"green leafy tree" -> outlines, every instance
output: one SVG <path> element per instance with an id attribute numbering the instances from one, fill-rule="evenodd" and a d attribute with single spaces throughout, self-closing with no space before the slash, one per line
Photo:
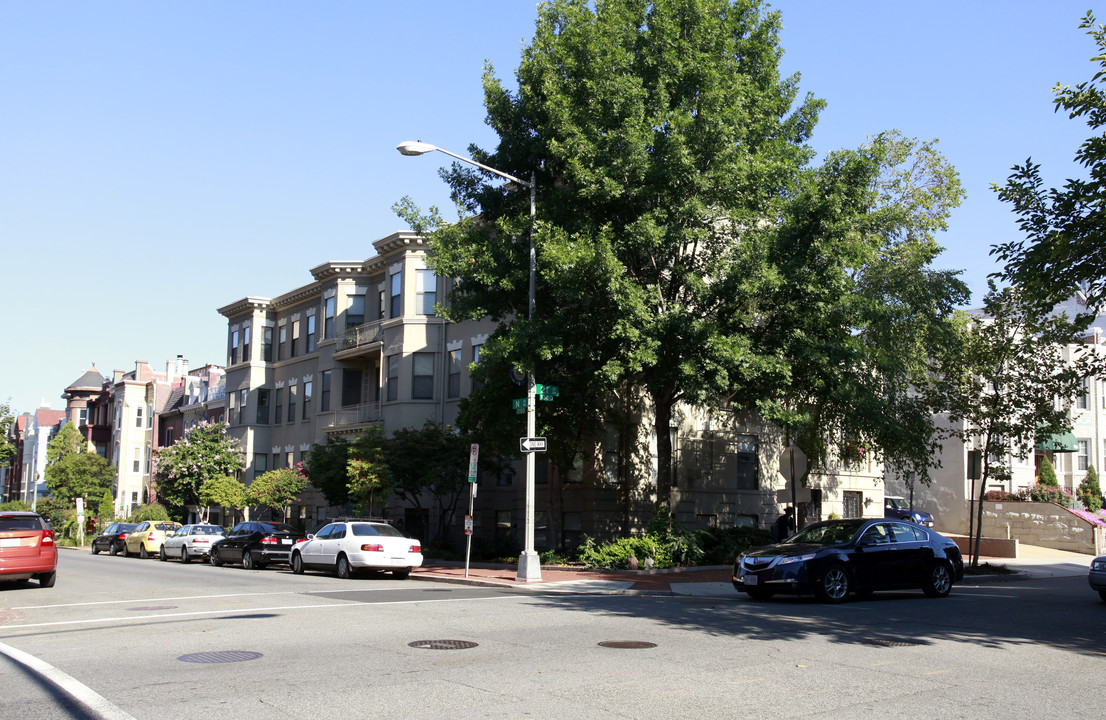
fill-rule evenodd
<path id="1" fill-rule="evenodd" d="M 45 475 L 47 488 L 52 496 L 70 505 L 78 497 L 83 498 L 85 506 L 91 512 L 93 499 L 98 503 L 105 493 L 109 493 L 115 478 L 115 472 L 110 463 L 99 455 L 88 452 L 76 452 L 59 456 L 58 460 L 46 468 Z"/>
<path id="2" fill-rule="evenodd" d="M 1046 189 L 1038 166 L 1029 159 L 1022 165 L 1015 165 L 1004 186 L 993 186 L 1002 201 L 1011 204 L 1025 238 L 996 246 L 991 252 L 1007 263 L 1002 275 L 1006 279 L 1020 284 L 1047 306 L 1069 298 L 1079 288 L 1086 292 L 1087 305 L 1092 308 L 1100 304 L 1106 290 L 1106 244 L 1102 240 L 1106 226 L 1106 146 L 1103 133 L 1106 122 L 1106 32 L 1089 11 L 1079 25 L 1095 42 L 1096 54 L 1091 59 L 1098 67 L 1091 80 L 1072 86 L 1057 84 L 1054 89 L 1054 110 L 1066 112 L 1070 119 L 1083 118 L 1093 134 L 1076 150 L 1074 159 L 1087 173 L 1087 179 L 1068 179 L 1062 188 Z"/>
<path id="3" fill-rule="evenodd" d="M 0 511 L 32 511 L 31 505 L 22 500 L 7 501 L 9 502 L 0 503 Z"/>
<path id="4" fill-rule="evenodd" d="M 53 464 L 66 455 L 87 451 L 87 443 L 74 424 L 66 421 L 61 427 L 56 436 L 47 444 L 47 464 Z"/>
<path id="5" fill-rule="evenodd" d="M 208 481 L 238 472 L 243 468 L 243 455 L 236 440 L 227 434 L 227 425 L 221 422 L 213 423 L 205 421 L 187 430 L 175 444 L 155 452 L 155 468 L 156 490 L 159 500 L 178 509 L 188 505 L 200 505 L 199 490 Z"/>
<path id="6" fill-rule="evenodd" d="M 1078 498 L 1085 508 L 1092 512 L 1098 512 L 1103 506 L 1102 490 L 1095 470 L 1093 466 L 1088 466 L 1086 474 L 1078 487 L 1077 492 Z"/>
<path id="7" fill-rule="evenodd" d="M 276 469 L 269 471 L 254 479 L 247 489 L 249 500 L 254 504 L 266 507 L 280 514 L 284 519 L 287 506 L 294 501 L 308 484 L 308 477 L 304 474 L 301 464 L 296 466 Z"/>
<path id="8" fill-rule="evenodd" d="M 360 434 L 350 446 L 347 464 L 347 488 L 350 499 L 359 505 L 367 515 L 372 516 L 375 499 L 379 498 L 383 501 L 392 490 L 392 480 L 385 455 L 383 431 L 379 425 L 373 425 Z"/>
<path id="9" fill-rule="evenodd" d="M 347 468 L 349 457 L 350 442 L 344 438 L 335 436 L 328 436 L 326 444 L 314 444 L 308 454 L 306 461 L 307 471 L 312 485 L 323 493 L 328 503 L 335 506 L 343 506 L 348 503 L 349 497 Z"/>
<path id="10" fill-rule="evenodd" d="M 0 403 L 0 465 L 6 465 L 16 452 L 16 447 L 11 438 L 11 428 L 14 420 L 10 407 L 10 398 L 8 402 Z"/>
<path id="11" fill-rule="evenodd" d="M 441 541 L 469 487 L 468 466 L 471 438 L 428 420 L 421 428 L 406 428 L 397 431 L 383 443 L 384 455 L 394 495 L 421 510 L 427 500 L 439 508 L 438 519 L 434 542 Z M 482 458 L 482 465 L 490 476 L 500 469 L 493 457 Z"/>
<path id="12" fill-rule="evenodd" d="M 673 410 L 680 402 L 720 404 L 764 412 L 800 438 L 817 458 L 826 439 L 843 447 L 857 435 L 874 438 L 893 461 L 930 464 L 933 426 L 925 397 L 911 396 L 910 383 L 923 378 L 927 353 L 915 349 L 949 333 L 948 316 L 965 291 L 952 275 L 933 272 L 927 265 L 940 249 L 931 239 L 963 195 L 955 174 L 930 145 L 887 134 L 856 151 L 832 154 L 821 168 L 808 168 L 813 152 L 806 144 L 823 103 L 810 97 L 798 101 L 798 77 L 779 76 L 781 16 L 754 0 L 556 0 L 541 4 L 533 40 L 523 51 L 514 94 L 488 68 L 483 79 L 488 123 L 500 137 L 494 152 L 469 147 L 475 160 L 536 183 L 538 219 L 532 228 L 528 192 L 460 163 L 444 174 L 464 218 L 445 224 L 435 209 L 423 217 L 407 199 L 396 210 L 429 239 L 436 273 L 460 279 L 443 313 L 452 320 L 490 316 L 501 323 L 483 347 L 493 376 L 462 405 L 460 424 L 491 440 L 516 435 L 500 431 L 506 368 L 513 364 L 563 388 L 557 404 L 571 411 L 539 410 L 540 432 L 564 453 L 553 458 L 563 471 L 623 401 L 640 391 L 655 423 L 658 463 L 657 502 L 667 509 L 671 502 Z M 536 317 L 527 318 L 529 237 L 533 229 L 538 252 Z"/>
<path id="13" fill-rule="evenodd" d="M 971 558 L 973 566 L 978 564 L 983 502 L 988 485 L 1007 482 L 1011 477 L 1010 458 L 1024 459 L 1038 443 L 1047 441 L 1053 434 L 1070 429 L 1070 418 L 1065 410 L 1057 408 L 1056 398 L 1074 397 L 1082 385 L 1082 380 L 1094 371 L 1093 355 L 1080 343 L 1079 326 L 1061 315 L 1052 315 L 1015 286 L 998 290 L 992 281 L 981 316 L 966 318 L 957 352 L 946 357 L 942 374 L 949 417 L 954 421 L 963 421 L 962 438 L 975 437 L 983 459 Z M 1073 346 L 1073 360 L 1065 360 L 1065 349 Z M 1046 465 L 1042 465 L 1041 483 L 1045 482 Z"/>
<path id="14" fill-rule="evenodd" d="M 250 503 L 250 496 L 248 488 L 237 479 L 229 475 L 225 475 L 207 481 L 199 488 L 198 495 L 203 509 L 201 517 L 203 522 L 208 522 L 208 508 L 213 506 L 226 508 L 241 509 L 247 507 Z"/>
<path id="15" fill-rule="evenodd" d="M 110 490 L 106 490 L 100 500 L 97 512 L 97 516 L 105 526 L 115 519 L 115 513 L 114 502 Z"/>
<path id="16" fill-rule="evenodd" d="M 1038 485 L 1055 488 L 1059 487 L 1058 481 L 1053 464 L 1047 457 L 1042 457 L 1039 474 Z"/>

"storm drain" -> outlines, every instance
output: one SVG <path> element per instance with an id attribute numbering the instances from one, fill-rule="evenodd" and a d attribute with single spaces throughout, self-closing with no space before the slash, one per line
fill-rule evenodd
<path id="1" fill-rule="evenodd" d="M 263 657 L 261 653 L 249 651 L 216 651 L 214 652 L 205 652 L 189 654 L 181 656 L 177 659 L 183 662 L 206 664 L 228 663 L 248 661 Z"/>
<path id="2" fill-rule="evenodd" d="M 597 644 L 603 647 L 619 649 L 646 649 L 656 647 L 655 643 L 643 641 L 602 641 Z"/>
<path id="3" fill-rule="evenodd" d="M 132 607 L 124 608 L 128 611 L 160 611 L 165 610 L 174 609 L 178 606 L 141 606 L 137 607 Z"/>
<path id="4" fill-rule="evenodd" d="M 887 647 L 909 647 L 923 644 L 918 641 L 884 638 L 867 638 L 860 641 L 864 644 Z"/>
<path id="5" fill-rule="evenodd" d="M 408 643 L 409 646 L 418 649 L 449 650 L 470 649 L 478 646 L 478 643 L 468 641 L 452 640 L 428 640 L 416 641 Z"/>

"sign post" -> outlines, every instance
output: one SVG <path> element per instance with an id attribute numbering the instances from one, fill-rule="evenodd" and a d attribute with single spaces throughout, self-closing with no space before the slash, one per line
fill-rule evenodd
<path id="1" fill-rule="evenodd" d="M 466 550 L 465 559 L 465 578 L 469 578 L 469 570 L 471 546 L 473 529 L 474 500 L 476 493 L 476 483 L 478 472 L 479 444 L 473 443 L 470 447 L 469 469 L 468 478 L 470 492 L 468 513 L 465 517 Z"/>
<path id="2" fill-rule="evenodd" d="M 790 487 L 790 502 L 794 515 L 794 529 L 799 530 L 799 517 L 797 501 L 797 480 L 807 473 L 807 460 L 805 454 L 797 445 L 792 444 L 784 450 L 779 457 L 779 472 L 788 480 Z"/>
<path id="3" fill-rule="evenodd" d="M 85 522 L 84 505 L 84 501 L 83 497 L 77 497 L 75 501 L 76 503 L 76 508 L 78 523 L 78 532 L 81 546 L 84 547 L 84 528 Z"/>

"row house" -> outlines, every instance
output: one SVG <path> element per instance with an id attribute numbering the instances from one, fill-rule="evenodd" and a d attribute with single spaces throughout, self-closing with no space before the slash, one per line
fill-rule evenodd
<path id="1" fill-rule="evenodd" d="M 0 502 L 10 502 L 22 499 L 23 455 L 25 434 L 29 415 L 25 413 L 12 417 L 12 422 L 7 432 L 7 439 L 14 449 L 14 453 L 8 460 L 6 465 L 0 469 Z"/>
<path id="2" fill-rule="evenodd" d="M 31 413 L 24 413 L 13 419 L 11 437 L 16 447 L 16 455 L 10 460 L 2 496 L 8 500 L 20 500 L 34 507 L 38 498 L 47 496 L 45 474 L 48 443 L 54 438 L 66 419 L 64 412 L 42 407 Z"/>
<path id="3" fill-rule="evenodd" d="M 374 242 L 376 255 L 364 261 L 329 262 L 311 269 L 312 282 L 273 298 L 248 296 L 217 309 L 227 320 L 226 409 L 230 431 L 245 452 L 247 483 L 269 470 L 302 462 L 314 444 L 324 444 L 330 435 L 350 436 L 374 423 L 381 424 L 386 435 L 402 428 L 420 427 L 428 420 L 450 425 L 456 420 L 459 400 L 472 390 L 468 368 L 479 361 L 481 348 L 496 325 L 490 320 L 449 323 L 434 314 L 435 303 L 446 300 L 451 283 L 428 268 L 426 243 L 416 233 L 399 232 Z M 756 417 L 730 411 L 683 408 L 673 421 L 675 494 L 678 519 L 691 527 L 765 526 L 783 511 L 785 482 L 775 469 L 785 444 L 779 432 Z M 656 443 L 650 411 L 643 401 L 626 410 L 569 469 L 559 472 L 539 453 L 536 474 L 535 543 L 541 547 L 575 544 L 584 533 L 603 538 L 643 527 L 651 518 L 656 481 Z M 834 512 L 845 516 L 882 515 L 882 468 L 869 463 L 834 466 L 815 476 L 799 491 L 800 516 L 812 521 Z M 526 490 L 520 472 L 479 484 L 475 518 L 485 537 L 497 534 L 520 540 Z M 335 513 L 318 492 L 306 492 L 288 520 L 312 530 Z M 391 519 L 416 535 L 437 522 L 438 509 L 390 508 Z M 520 415 L 519 434 L 524 435 L 524 421 Z"/>

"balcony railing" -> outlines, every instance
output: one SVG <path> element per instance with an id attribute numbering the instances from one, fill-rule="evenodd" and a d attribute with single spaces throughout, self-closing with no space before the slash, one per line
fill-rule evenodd
<path id="1" fill-rule="evenodd" d="M 381 408 L 379 402 L 374 402 L 338 408 L 328 418 L 326 427 L 341 427 L 368 424 L 381 421 Z"/>
<path id="2" fill-rule="evenodd" d="M 345 331 L 341 337 L 339 349 L 342 350 L 354 349 L 377 342 L 382 341 L 382 320 L 376 320 L 352 328 Z"/>

